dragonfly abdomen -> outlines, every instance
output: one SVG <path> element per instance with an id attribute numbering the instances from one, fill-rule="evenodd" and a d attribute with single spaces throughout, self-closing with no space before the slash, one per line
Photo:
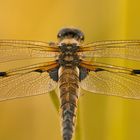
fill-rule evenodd
<path id="1" fill-rule="evenodd" d="M 59 70 L 59 81 L 60 97 L 61 101 L 62 119 L 62 127 L 63 139 L 66 140 L 71 140 L 74 129 L 76 118 L 77 103 L 79 95 L 79 75 L 78 68 L 73 68 L 61 67 Z"/>

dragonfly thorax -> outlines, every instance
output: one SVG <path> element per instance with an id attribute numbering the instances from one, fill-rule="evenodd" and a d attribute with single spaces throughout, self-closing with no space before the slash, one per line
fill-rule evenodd
<path id="1" fill-rule="evenodd" d="M 61 54 L 60 53 L 59 60 L 58 61 L 61 66 L 73 66 L 71 67 L 75 66 L 78 66 L 80 61 L 79 56 L 77 54 L 78 49 L 80 49 L 78 48 L 80 47 L 75 44 L 61 44 L 61 46 L 59 46 Z"/>
<path id="2" fill-rule="evenodd" d="M 79 45 L 78 47 L 76 43 L 69 44 L 63 43 L 61 43 L 61 45 L 59 47 L 61 52 L 64 53 L 69 54 L 67 53 L 72 54 L 73 54 L 77 52 L 79 49 Z"/>

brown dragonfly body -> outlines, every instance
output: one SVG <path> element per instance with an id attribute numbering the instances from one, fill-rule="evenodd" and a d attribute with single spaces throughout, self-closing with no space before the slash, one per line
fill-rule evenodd
<path id="1" fill-rule="evenodd" d="M 58 34 L 58 37 L 60 41 L 59 45 L 61 53 L 60 53 L 58 62 L 60 67 L 59 66 L 58 74 L 60 94 L 61 103 L 62 115 L 62 119 L 63 135 L 63 139 L 66 140 L 71 140 L 74 129 L 75 124 L 76 116 L 77 103 L 79 95 L 79 70 L 78 66 L 79 66 L 80 59 L 77 53 L 81 41 L 83 41 L 84 37 L 82 32 L 76 29 L 67 29 L 69 28 L 61 30 Z"/>
<path id="2" fill-rule="evenodd" d="M 140 99 L 140 69 L 134 69 L 130 66 L 126 67 L 126 66 L 108 64 L 107 62 L 102 63 L 97 61 L 99 57 L 100 58 L 109 58 L 122 59 L 127 61 L 140 62 L 140 40 L 105 41 L 101 41 L 95 42 L 88 44 L 83 44 L 84 38 L 84 34 L 80 30 L 72 28 L 63 28 L 58 34 L 58 43 L 49 43 L 37 41 L 15 40 L 0 40 L 0 101 L 17 98 L 42 94 L 44 94 L 53 90 L 58 86 L 60 94 L 61 108 L 62 126 L 62 130 L 63 140 L 71 140 L 74 131 L 75 125 L 77 105 L 79 96 L 80 95 L 79 90 L 81 88 L 88 91 L 95 93 L 101 93 L 99 94 L 118 96 L 126 98 L 136 99 Z M 3 71 L 3 64 L 10 66 L 14 62 L 19 62 L 23 60 L 27 62 L 31 59 L 37 59 L 42 60 L 32 64 L 28 64 L 25 66 L 14 66 Z"/>
<path id="3" fill-rule="evenodd" d="M 77 68 L 67 68 L 61 67 L 60 70 L 59 82 L 60 96 L 61 101 L 62 117 L 63 135 L 64 140 L 69 140 L 73 137 L 72 136 L 74 129 L 76 116 L 77 102 L 79 95 L 79 75 L 78 70 L 75 69 Z"/>

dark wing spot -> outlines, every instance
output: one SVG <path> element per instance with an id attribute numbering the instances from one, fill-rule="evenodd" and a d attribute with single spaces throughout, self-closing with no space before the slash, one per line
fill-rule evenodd
<path id="1" fill-rule="evenodd" d="M 44 71 L 40 69 L 36 69 L 38 70 L 35 70 L 35 72 L 43 73 Z"/>
<path id="2" fill-rule="evenodd" d="M 52 69 L 48 71 L 49 74 L 52 79 L 57 82 L 58 80 L 58 69 L 59 67 Z"/>
<path id="3" fill-rule="evenodd" d="M 101 68 L 96 68 L 94 71 L 96 72 L 103 71 L 105 70 Z"/>
<path id="4" fill-rule="evenodd" d="M 84 79 L 85 79 L 88 74 L 89 70 L 86 68 L 79 66 L 79 79 L 80 81 Z"/>
<path id="5" fill-rule="evenodd" d="M 134 70 L 133 69 L 132 74 L 140 74 L 140 70 Z"/>
<path id="6" fill-rule="evenodd" d="M 33 71 L 36 72 L 40 72 L 38 73 L 48 72 L 51 79 L 55 80 L 53 81 L 58 81 L 58 68 L 60 67 L 58 67 L 47 71 L 45 70 L 38 69 Z"/>
<path id="7" fill-rule="evenodd" d="M 0 72 L 0 76 L 7 76 L 7 73 L 5 72 Z"/>
<path id="8" fill-rule="evenodd" d="M 80 81 L 84 79 L 85 79 L 88 74 L 90 70 L 86 68 L 82 67 L 79 67 L 80 74 L 79 75 L 79 79 Z M 97 68 L 93 71 L 96 72 L 104 71 L 105 70 L 101 68 Z"/>

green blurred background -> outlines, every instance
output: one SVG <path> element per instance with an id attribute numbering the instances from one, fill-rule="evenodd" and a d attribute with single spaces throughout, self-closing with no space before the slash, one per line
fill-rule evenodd
<path id="1" fill-rule="evenodd" d="M 122 39 L 140 39 L 140 0 L 72 0 L 68 1 L 64 0 L 0 0 L 0 39 L 24 39 L 31 40 L 52 41 L 56 41 L 56 35 L 59 29 L 66 26 L 72 26 L 80 28 L 85 34 L 86 38 L 86 42 L 91 42 L 99 40 Z M 78 119 L 75 136 L 74 140 L 140 140 L 140 101 L 138 100 L 123 99 L 118 97 L 112 97 L 94 94 L 83 91 L 79 101 Z M 54 104 L 54 97 L 50 97 L 50 94 L 39 96 L 1 102 L 0 103 L 0 140 L 61 140 L 60 125 L 60 115 L 57 110 L 58 106 Z M 133 64 L 134 67 L 140 67 L 140 65 Z"/>

